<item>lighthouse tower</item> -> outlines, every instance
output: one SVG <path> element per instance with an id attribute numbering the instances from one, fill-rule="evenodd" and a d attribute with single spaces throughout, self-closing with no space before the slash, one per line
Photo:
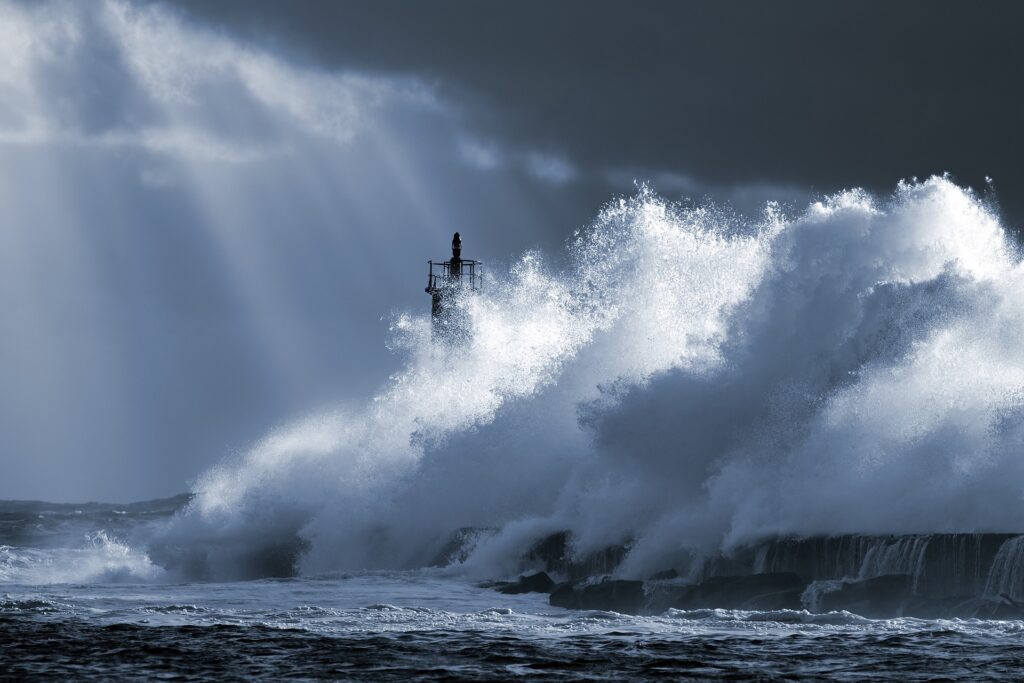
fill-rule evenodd
<path id="1" fill-rule="evenodd" d="M 452 255 L 450 259 L 442 262 L 428 261 L 428 284 L 425 290 L 431 297 L 432 329 L 433 337 L 453 341 L 464 339 L 469 333 L 468 324 L 460 308 L 460 299 L 468 293 L 479 291 L 482 287 L 482 262 L 474 260 L 462 258 L 462 241 L 459 233 L 455 231 L 452 241 Z"/>

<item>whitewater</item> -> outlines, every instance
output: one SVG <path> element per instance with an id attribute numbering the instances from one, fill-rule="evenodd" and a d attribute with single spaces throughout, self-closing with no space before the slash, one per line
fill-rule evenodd
<path id="1" fill-rule="evenodd" d="M 122 509 L 4 503 L 0 544 L 0 620 L 21 636 L 20 656 L 0 655 L 11 670 L 96 675 L 73 664 L 117 640 L 170 649 L 207 667 L 207 675 L 280 676 L 250 649 L 264 647 L 295 675 L 378 679 L 408 676 L 594 678 L 615 670 L 640 675 L 878 677 L 878 666 L 901 678 L 1007 676 L 1019 671 L 1020 620 L 868 618 L 847 610 L 819 612 L 809 588 L 800 609 L 667 609 L 648 615 L 552 607 L 545 594 L 502 595 L 483 584 L 546 568 L 531 549 L 565 531 L 570 561 L 619 547 L 611 578 L 643 580 L 671 568 L 686 583 L 708 575 L 708 566 L 753 554 L 753 571 L 789 570 L 777 540 L 872 538 L 831 582 L 905 573 L 926 584 L 926 547 L 968 548 L 963 535 L 996 539 L 974 581 L 979 595 L 1024 599 L 1024 417 L 1024 268 L 1016 239 L 1001 225 L 993 197 L 935 177 L 901 183 L 889 197 L 851 189 L 798 208 L 770 203 L 754 218 L 715 205 L 671 202 L 642 185 L 635 195 L 613 200 L 555 256 L 530 251 L 505 269 L 490 267 L 484 292 L 459 298 L 472 334 L 455 344 L 432 339 L 428 308 L 393 316 L 390 345 L 405 363 L 365 405 L 331 409 L 274 430 L 247 452 L 227 459 L 200 477 L 189 496 Z M 70 644 L 56 669 L 32 659 L 32 643 L 57 636 Z M 213 654 L 224 638 L 240 643 L 233 669 Z M 147 659 L 150 674 L 177 672 L 174 655 Z M 956 652 L 924 664 L 919 653 Z"/>
<path id="2" fill-rule="evenodd" d="M 1022 531 L 1024 376 L 1022 270 L 1015 245 L 984 201 L 946 178 L 901 184 L 890 199 L 852 190 L 816 202 L 791 217 L 773 204 L 754 222 L 712 206 L 684 207 L 667 202 L 646 189 L 610 204 L 568 247 L 568 265 L 556 271 L 534 252 L 491 279 L 484 294 L 463 301 L 474 334 L 457 349 L 431 343 L 427 313 L 398 316 L 392 344 L 408 361 L 369 404 L 360 409 L 326 412 L 272 433 L 248 453 L 203 475 L 191 506 L 150 547 L 164 566 L 188 565 L 208 579 L 252 578 L 293 562 L 295 574 L 335 570 L 412 568 L 427 565 L 458 528 L 499 529 L 467 559 L 466 570 L 489 576 L 511 571 L 525 544 L 553 531 L 571 529 L 579 553 L 635 538 L 627 566 L 638 573 L 660 570 L 688 553 L 725 549 L 773 535 Z M 254 565 L 255 556 L 269 558 L 274 567 Z"/>

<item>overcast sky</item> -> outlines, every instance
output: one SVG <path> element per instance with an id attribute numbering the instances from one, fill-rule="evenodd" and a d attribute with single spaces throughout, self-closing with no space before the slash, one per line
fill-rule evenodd
<path id="1" fill-rule="evenodd" d="M 276 425 L 332 404 L 366 400 L 401 360 L 385 348 L 388 321 L 396 310 L 426 310 L 425 260 L 445 256 L 451 231 L 462 231 L 466 255 L 499 264 L 534 246 L 552 254 L 608 200 L 644 180 L 672 198 L 710 198 L 753 212 L 768 198 L 791 203 L 853 185 L 889 192 L 900 178 L 949 172 L 960 182 L 984 190 L 990 176 L 1008 226 L 1024 225 L 1024 172 L 1020 164 L 1024 50 L 1019 35 L 1024 4 L 1008 2 L 348 2 L 69 1 L 0 4 L 0 498 L 135 500 L 178 493 L 208 466 L 246 447 Z"/>

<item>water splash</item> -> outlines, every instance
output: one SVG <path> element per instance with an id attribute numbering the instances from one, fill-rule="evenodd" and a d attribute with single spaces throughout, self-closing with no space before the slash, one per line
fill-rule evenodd
<path id="1" fill-rule="evenodd" d="M 311 418 L 273 434 L 242 458 L 209 472 L 200 482 L 192 505 L 151 545 L 159 561 L 211 577 L 427 564 L 462 527 L 497 528 L 469 555 L 464 568 L 485 573 L 515 570 L 515 559 L 543 533 L 570 528 L 580 554 L 629 538 L 636 540 L 622 571 L 638 573 L 667 566 L 680 555 L 726 549 L 775 535 L 1012 531 L 1020 518 L 1024 436 L 1024 354 L 1018 342 L 1024 323 L 1019 259 L 994 214 L 971 192 L 942 177 L 903 185 L 886 201 L 857 190 L 838 194 L 789 217 L 773 204 L 753 222 L 709 206 L 685 207 L 667 202 L 648 190 L 610 204 L 569 246 L 569 267 L 553 273 L 540 253 L 528 253 L 481 296 L 464 302 L 475 333 L 458 351 L 430 344 L 427 315 L 402 315 L 394 321 L 394 347 L 407 355 L 407 364 L 368 406 Z"/>
<path id="2" fill-rule="evenodd" d="M 997 553 L 988 576 L 984 592 L 987 597 L 996 598 L 1006 595 L 1018 600 L 1024 598 L 1024 536 L 1017 536 L 1004 542 Z"/>
<path id="3" fill-rule="evenodd" d="M 160 567 L 152 563 L 145 553 L 110 535 L 103 529 L 85 535 L 79 547 L 67 548 L 35 548 L 0 545 L 0 583 L 33 584 L 102 583 L 134 583 L 152 581 L 161 578 L 164 573 Z"/>

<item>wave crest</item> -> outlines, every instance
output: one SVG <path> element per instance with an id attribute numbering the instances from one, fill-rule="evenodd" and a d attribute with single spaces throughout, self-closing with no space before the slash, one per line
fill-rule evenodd
<path id="1" fill-rule="evenodd" d="M 195 501 L 153 543 L 154 556 L 209 577 L 253 576 L 302 571 L 423 566 L 436 556 L 454 532 L 467 527 L 499 529 L 477 543 L 464 568 L 481 572 L 511 572 L 524 549 L 546 532 L 569 528 L 581 553 L 629 538 L 636 540 L 622 570 L 637 573 L 666 566 L 681 554 L 717 550 L 776 534 L 887 533 L 1014 530 L 1021 511 L 1024 376 L 1022 271 L 1016 249 L 987 205 L 969 190 L 940 177 L 901 185 L 888 200 L 857 190 L 829 197 L 792 216 L 772 204 L 753 222 L 712 206 L 687 207 L 666 201 L 647 189 L 607 205 L 592 225 L 570 242 L 567 267 L 556 273 L 539 253 L 526 254 L 480 296 L 463 301 L 474 334 L 458 349 L 431 343 L 427 314 L 396 317 L 393 346 L 408 357 L 406 365 L 368 405 L 323 415 L 275 432 L 239 460 L 211 471 L 198 483 Z"/>

